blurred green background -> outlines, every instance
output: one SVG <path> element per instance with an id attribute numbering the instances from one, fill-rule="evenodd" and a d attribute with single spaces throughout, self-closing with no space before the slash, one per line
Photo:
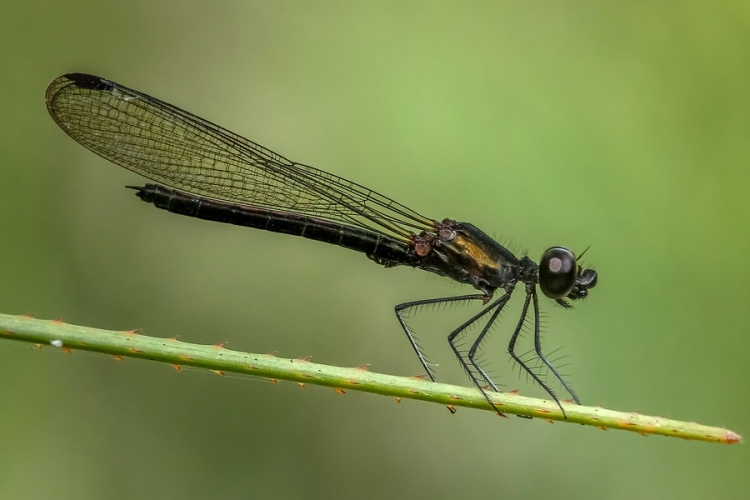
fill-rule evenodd
<path id="1" fill-rule="evenodd" d="M 229 347 L 346 366 L 370 363 L 376 372 L 416 375 L 421 370 L 391 310 L 398 302 L 472 291 L 412 269 L 382 269 L 356 253 L 306 240 L 178 217 L 140 203 L 122 186 L 143 180 L 100 159 L 69 139 L 48 116 L 43 98 L 47 83 L 64 72 L 91 72 L 172 102 L 286 155 L 372 187 L 431 217 L 469 221 L 536 258 L 556 243 L 580 251 L 591 245 L 586 261 L 601 273 L 589 300 L 568 312 L 543 299 L 547 351 L 564 346 L 570 365 L 564 369 L 584 402 L 721 426 L 749 434 L 750 214 L 750 4 L 736 1 L 634 2 L 251 2 L 243 1 L 27 2 L 5 1 L 0 18 L 0 277 L 0 311 L 111 329 L 142 328 L 147 334 L 209 344 L 228 340 Z M 510 418 L 463 409 L 453 416 L 440 406 L 319 388 L 235 378 L 134 360 L 117 363 L 107 356 L 34 349 L 24 344 L 1 342 L 0 358 L 0 498 L 319 498 L 728 498 L 748 498 L 748 449 Z M 467 384 L 443 344 L 453 322 L 437 322 L 419 330 L 445 381 Z M 506 387 L 543 395 L 507 366 L 502 328 L 488 354 Z M 506 323 L 521 306 L 518 292 Z"/>

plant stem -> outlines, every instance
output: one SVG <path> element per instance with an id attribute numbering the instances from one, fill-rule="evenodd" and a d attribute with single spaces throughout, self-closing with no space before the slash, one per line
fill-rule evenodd
<path id="1" fill-rule="evenodd" d="M 461 406 L 493 411 L 479 391 L 472 388 L 429 382 L 418 378 L 400 377 L 370 372 L 362 368 L 343 368 L 309 362 L 304 359 L 286 359 L 267 354 L 244 353 L 227 349 L 219 345 L 201 345 L 141 335 L 134 331 L 112 331 L 72 325 L 59 321 L 40 320 L 26 316 L 0 315 L 0 338 L 33 343 L 39 346 L 52 346 L 68 352 L 75 350 L 87 350 L 111 355 L 117 358 L 132 357 L 172 364 L 178 368 L 183 365 L 205 368 L 220 374 L 232 372 L 270 379 L 332 387 L 338 390 L 356 390 L 400 398 L 416 399 L 451 406 Z M 653 434 L 729 444 L 741 441 L 741 436 L 726 429 L 656 417 L 564 403 L 567 419 L 554 402 L 507 393 L 491 393 L 492 400 L 504 413 L 587 425 L 605 429 L 617 429 L 646 434 Z"/>

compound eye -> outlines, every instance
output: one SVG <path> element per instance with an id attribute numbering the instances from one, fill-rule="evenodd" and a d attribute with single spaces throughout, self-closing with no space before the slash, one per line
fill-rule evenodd
<path id="1" fill-rule="evenodd" d="M 572 290 L 576 283 L 578 268 L 576 259 L 573 253 L 566 249 L 561 247 L 554 247 L 549 249 L 543 254 L 539 267 L 539 284 L 544 295 L 552 299 L 560 299 L 567 296 Z"/>

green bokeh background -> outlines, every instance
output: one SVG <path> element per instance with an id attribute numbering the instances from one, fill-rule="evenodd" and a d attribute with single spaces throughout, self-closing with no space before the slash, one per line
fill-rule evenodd
<path id="1" fill-rule="evenodd" d="M 435 218 L 450 217 L 470 222 L 538 257 L 547 246 L 591 247 L 587 259 L 601 274 L 590 299 L 570 313 L 543 301 L 549 350 L 564 345 L 570 379 L 584 402 L 718 425 L 749 433 L 750 271 L 750 5 L 745 2 L 179 2 L 11 2 L 0 7 L 0 277 L 0 310 L 110 329 L 141 328 L 148 334 L 204 343 L 229 341 L 229 347 L 348 366 L 370 363 L 373 370 L 410 376 L 421 371 L 391 311 L 394 303 L 471 291 L 415 270 L 378 268 L 359 254 L 309 241 L 182 218 L 152 209 L 121 187 L 141 179 L 94 156 L 61 133 L 44 108 L 45 85 L 66 71 L 92 72 L 175 103 L 292 158 L 358 181 Z M 167 365 L 43 349 L 3 341 L 0 345 L 0 498 L 486 498 L 748 498 L 748 446 L 730 447 L 513 418 L 500 420 L 488 412 L 461 410 L 454 416 L 438 406 L 354 393 L 342 396 L 329 389 L 215 376 L 195 369 L 177 373 Z M 421 331 L 449 380 L 465 384 L 442 343 L 452 324 L 438 322 Z M 506 387 L 542 395 L 511 371 L 501 378 Z M 504 332 L 488 358 L 505 371 Z"/>

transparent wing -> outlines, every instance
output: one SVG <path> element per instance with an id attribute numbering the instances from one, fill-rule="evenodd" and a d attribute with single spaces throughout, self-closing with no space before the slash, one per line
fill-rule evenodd
<path id="1" fill-rule="evenodd" d="M 414 232 L 435 230 L 435 221 L 425 217 L 395 201 L 360 185 L 319 169 L 294 162 L 258 144 L 210 122 L 155 98 L 93 75 L 69 74 L 55 79 L 46 90 L 46 103 L 51 116 L 68 135 L 98 155 L 158 183 L 193 194 L 229 202 L 281 211 L 300 213 L 367 229 L 376 228 L 407 242 Z"/>

